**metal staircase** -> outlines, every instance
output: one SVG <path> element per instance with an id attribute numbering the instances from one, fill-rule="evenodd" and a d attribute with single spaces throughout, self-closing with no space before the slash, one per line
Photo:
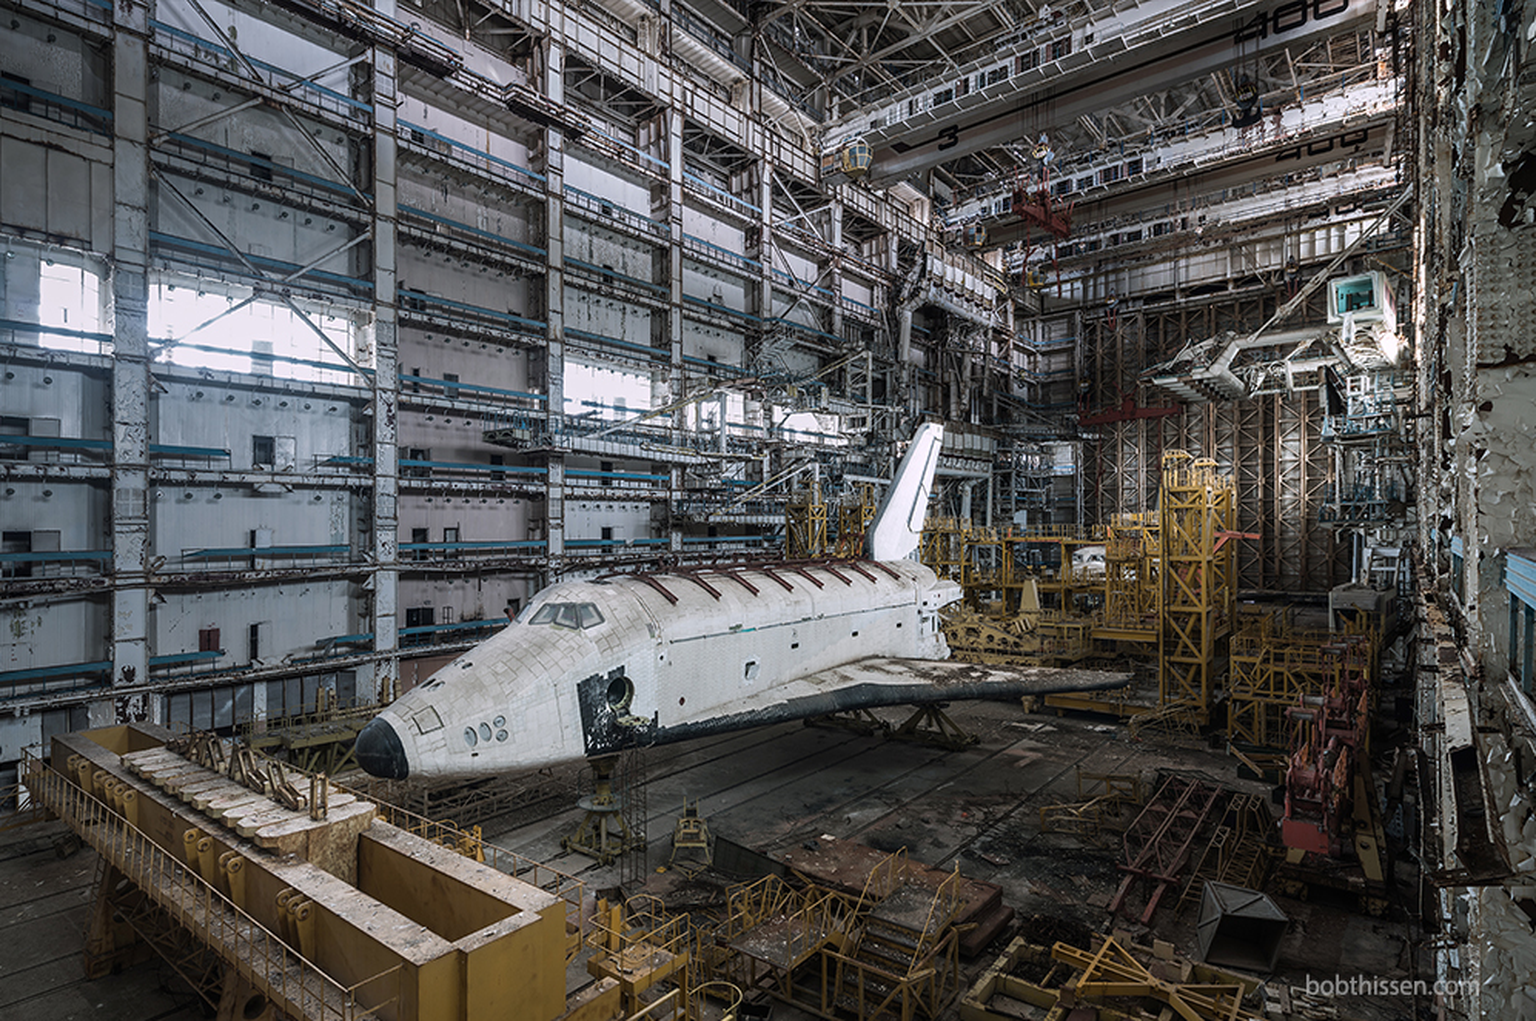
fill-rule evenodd
<path id="1" fill-rule="evenodd" d="M 960 910 L 958 870 L 935 888 L 923 884 L 900 882 L 865 912 L 854 943 L 847 954 L 829 953 L 833 966 L 828 987 L 823 990 L 824 1007 L 833 1006 L 852 1011 L 863 1021 L 885 1018 L 900 1021 L 934 1017 L 948 1001 L 951 983 L 958 983 L 957 938 L 953 923 Z M 872 874 L 865 896 L 877 877 Z"/>

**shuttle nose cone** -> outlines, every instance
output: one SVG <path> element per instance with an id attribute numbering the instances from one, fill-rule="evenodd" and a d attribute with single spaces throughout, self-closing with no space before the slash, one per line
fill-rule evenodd
<path id="1" fill-rule="evenodd" d="M 407 777 L 409 769 L 402 742 L 394 726 L 380 718 L 375 718 L 364 727 L 355 740 L 355 756 L 359 765 L 372 776 L 387 779 L 403 780 Z"/>

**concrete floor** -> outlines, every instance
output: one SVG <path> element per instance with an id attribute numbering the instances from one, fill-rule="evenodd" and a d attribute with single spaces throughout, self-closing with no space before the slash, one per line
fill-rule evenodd
<path id="1" fill-rule="evenodd" d="M 1150 785 L 1157 770 L 1195 772 L 1236 784 L 1232 760 L 1207 749 L 1128 739 L 1124 728 L 1085 718 L 1023 713 L 1015 703 L 968 703 L 951 706 L 950 715 L 981 739 L 979 744 L 956 753 L 828 728 L 788 724 L 647 751 L 649 860 L 630 874 L 653 875 L 668 860 L 672 827 L 685 798 L 697 799 L 713 833 L 772 855 L 826 833 L 892 851 L 904 846 L 912 859 L 999 884 L 1021 921 L 1006 934 L 1109 930 L 1106 903 L 1119 881 L 1119 834 L 1107 832 L 1099 848 L 1039 831 L 1039 806 L 1077 800 L 1077 771 L 1140 772 Z M 0 935 L 9 951 L 0 961 L 0 1018 L 191 1019 L 201 1012 L 168 968 L 152 963 L 97 982 L 81 979 L 81 953 L 96 859 L 87 848 L 62 861 L 52 849 L 53 824 L 0 835 Z M 1296 901 L 1278 900 L 1293 921 L 1277 978 L 1301 986 L 1307 976 L 1409 977 L 1408 926 Z M 560 849 L 560 839 L 576 827 L 580 813 L 558 801 L 519 811 L 518 826 L 486 826 L 487 840 L 578 874 L 593 892 L 617 886 L 621 872 Z M 1154 920 L 1154 932 L 1117 922 L 1142 937 L 1170 940 L 1191 957 L 1196 950 L 1193 910 L 1175 920 L 1171 899 Z M 1337 1002 L 1344 1015 L 1374 1021 L 1413 1017 L 1413 1004 L 1404 1000 Z M 703 875 L 689 892 L 701 904 L 723 893 L 724 883 Z M 987 967 L 1003 940 L 967 964 L 968 979 Z"/>
<path id="2" fill-rule="evenodd" d="M 83 979 L 84 938 L 92 907 L 98 857 L 88 847 L 61 858 L 55 849 L 55 838 L 69 835 L 63 823 L 53 822 L 0 833 L 0 965 L 0 1021 L 195 1021 L 204 1017 L 199 1000 L 169 967 L 155 960 L 96 982 Z"/>

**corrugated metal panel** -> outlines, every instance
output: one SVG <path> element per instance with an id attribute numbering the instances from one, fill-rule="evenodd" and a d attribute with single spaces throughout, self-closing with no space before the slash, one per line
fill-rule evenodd
<path id="1" fill-rule="evenodd" d="M 1536 606 L 1536 562 L 1522 555 L 1511 552 L 1507 558 L 1505 577 L 1506 588 L 1514 595 L 1528 605 Z"/>

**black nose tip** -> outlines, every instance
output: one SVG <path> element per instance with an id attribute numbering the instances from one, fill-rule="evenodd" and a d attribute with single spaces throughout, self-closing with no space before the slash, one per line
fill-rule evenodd
<path id="1" fill-rule="evenodd" d="M 394 726 L 378 717 L 364 727 L 355 740 L 355 756 L 358 763 L 367 773 L 379 778 L 401 780 L 407 777 L 409 768 L 402 743 Z"/>

